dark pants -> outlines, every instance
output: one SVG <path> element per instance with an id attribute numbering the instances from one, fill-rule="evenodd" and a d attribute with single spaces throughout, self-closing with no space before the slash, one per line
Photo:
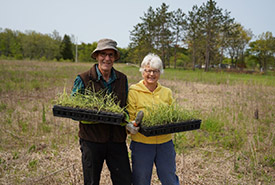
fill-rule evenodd
<path id="1" fill-rule="evenodd" d="M 146 144 L 133 141 L 131 143 L 130 148 L 132 151 L 132 159 L 133 181 L 133 185 L 151 185 L 151 179 L 153 166 L 155 163 L 157 173 L 162 185 L 179 185 L 179 180 L 176 174 L 176 164 L 175 159 L 176 155 L 173 143 L 171 139 L 170 141 L 165 143 L 159 144 Z"/>
<path id="2" fill-rule="evenodd" d="M 84 179 L 84 185 L 99 185 L 101 173 L 104 161 L 105 159 L 107 165 L 110 172 L 113 185 L 131 185 L 131 171 L 130 167 L 128 154 L 127 147 L 125 142 L 121 143 L 115 143 L 111 142 L 103 143 L 97 143 L 91 142 L 81 139 L 80 140 L 80 147 L 82 154 L 82 163 Z"/>

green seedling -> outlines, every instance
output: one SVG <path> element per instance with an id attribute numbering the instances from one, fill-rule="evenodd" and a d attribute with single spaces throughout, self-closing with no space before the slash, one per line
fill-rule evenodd
<path id="1" fill-rule="evenodd" d="M 144 115 L 143 122 L 143 126 L 149 127 L 156 126 L 165 125 L 169 124 L 182 122 L 187 121 L 194 120 L 196 116 L 196 114 L 194 111 L 190 111 L 183 109 L 178 105 L 174 103 L 175 104 L 170 105 L 166 105 L 162 104 L 158 105 L 155 105 L 151 107 L 146 107 L 146 112 L 148 113 Z"/>
<path id="2" fill-rule="evenodd" d="M 125 113 L 124 108 L 119 107 L 119 101 L 115 101 L 118 99 L 117 98 L 113 93 L 107 93 L 103 90 L 96 92 L 90 91 L 92 90 L 86 89 L 82 92 L 78 91 L 73 95 L 67 93 L 64 88 L 63 93 L 58 95 L 57 99 L 55 100 L 55 104 L 66 107 L 78 108 L 82 109 L 95 110 L 99 112 L 102 111 L 123 114 Z"/>

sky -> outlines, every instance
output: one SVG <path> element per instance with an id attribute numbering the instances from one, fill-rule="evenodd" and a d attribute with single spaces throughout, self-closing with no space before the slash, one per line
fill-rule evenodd
<path id="1" fill-rule="evenodd" d="M 62 38 L 66 34 L 70 36 L 74 36 L 75 40 L 79 45 L 81 42 L 88 43 L 96 42 L 100 39 L 105 38 L 110 38 L 116 40 L 119 47 L 126 48 L 130 42 L 130 33 L 138 23 L 141 23 L 141 19 L 148 10 L 150 6 L 154 9 L 159 8 L 163 2 L 169 6 L 169 11 L 173 11 L 179 8 L 187 15 L 194 5 L 200 6 L 208 0 L 117 0 L 29 0 L 0 0 L 0 28 L 4 29 L 8 28 L 14 31 L 26 32 L 27 31 L 33 31 L 44 34 L 51 34 L 55 29 Z M 256 37 L 265 32 L 270 31 L 275 37 L 275 0 L 215 0 L 219 8 L 229 11 L 231 16 L 246 29 L 250 29 Z"/>

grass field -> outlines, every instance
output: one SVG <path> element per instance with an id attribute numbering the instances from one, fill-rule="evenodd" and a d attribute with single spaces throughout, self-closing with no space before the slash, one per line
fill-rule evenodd
<path id="1" fill-rule="evenodd" d="M 160 83 L 172 89 L 174 97 L 181 106 L 189 110 L 197 111 L 202 122 L 200 130 L 178 133 L 174 135 L 174 142 L 177 153 L 177 171 L 181 184 L 274 184 L 275 178 L 275 81 L 275 74 L 264 75 L 258 74 L 243 74 L 219 72 L 188 71 L 184 70 L 167 69 L 161 77 Z M 83 184 L 81 161 L 78 139 L 78 122 L 69 119 L 54 117 L 52 113 L 53 101 L 58 93 L 62 93 L 64 88 L 70 93 L 76 75 L 89 69 L 92 64 L 88 63 L 68 63 L 28 61 L 7 61 L 1 60 L 0 66 L 0 184 Z M 133 84 L 142 79 L 137 67 L 120 64 L 115 64 L 115 68 L 128 75 L 129 84 Z M 105 165 L 102 174 L 101 184 L 111 184 L 108 171 Z M 152 184 L 156 185 L 160 184 L 154 168 Z"/>

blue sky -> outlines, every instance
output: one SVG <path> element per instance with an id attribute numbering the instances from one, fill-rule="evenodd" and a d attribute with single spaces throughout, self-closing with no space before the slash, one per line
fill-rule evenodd
<path id="1" fill-rule="evenodd" d="M 111 38 L 117 41 L 119 47 L 127 47 L 130 42 L 130 32 L 137 23 L 141 22 L 141 18 L 151 5 L 154 9 L 161 6 L 163 2 L 169 5 L 169 12 L 180 8 L 186 13 L 191 10 L 194 5 L 200 6 L 208 1 L 206 0 L 118 0 L 39 0 L 0 0 L 0 28 L 7 28 L 24 32 L 28 30 L 33 30 L 40 33 L 47 34 L 52 33 L 55 29 L 63 38 L 64 34 L 73 35 L 77 38 L 78 43 L 82 42 L 91 43 L 102 38 Z M 235 18 L 236 22 L 241 23 L 245 29 L 251 29 L 254 35 L 258 35 L 269 30 L 275 37 L 275 0 L 216 0 L 218 7 L 231 12 L 231 17 Z"/>

